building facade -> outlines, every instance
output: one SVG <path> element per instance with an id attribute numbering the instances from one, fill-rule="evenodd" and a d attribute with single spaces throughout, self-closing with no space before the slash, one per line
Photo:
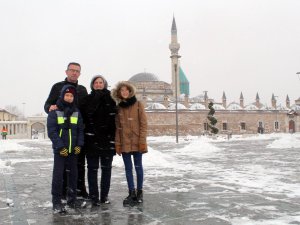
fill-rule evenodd
<path id="1" fill-rule="evenodd" d="M 19 121 L 17 120 L 17 116 L 11 113 L 4 109 L 0 109 L 0 128 L 1 130 L 4 126 L 6 128 L 8 132 L 8 136 L 12 135 L 23 134 L 27 133 L 27 122 L 25 121 Z"/>
<path id="2" fill-rule="evenodd" d="M 224 91 L 219 102 L 211 98 L 210 99 L 207 90 L 201 95 L 191 98 L 189 88 L 189 81 L 180 64 L 180 60 L 181 56 L 179 54 L 180 44 L 178 43 L 177 30 L 175 18 L 173 18 L 171 29 L 171 41 L 169 45 L 171 64 L 171 84 L 160 80 L 158 76 L 152 73 L 144 72 L 133 75 L 128 81 L 132 83 L 137 89 L 136 95 L 139 100 L 143 101 L 146 111 L 148 119 L 148 134 L 155 136 L 176 134 L 176 110 L 178 117 L 178 135 L 201 135 L 209 133 L 207 116 L 209 111 L 208 106 L 210 102 L 214 103 L 215 114 L 214 116 L 218 121 L 216 126 L 221 134 L 244 134 L 267 133 L 281 132 L 288 133 L 300 132 L 300 118 L 298 114 L 300 110 L 300 98 L 296 100 L 292 106 L 290 100 L 287 94 L 285 106 L 278 105 L 274 94 L 270 95 L 270 106 L 265 105 L 260 102 L 259 94 L 257 93 L 252 103 L 247 105 L 242 92 L 237 102 L 227 102 L 226 94 Z M 4 110 L 0 110 L 0 127 L 5 126 L 8 130 L 9 135 L 25 134 L 27 138 L 31 138 L 37 134 L 45 138 L 47 133 L 45 116 L 28 117 L 26 121 L 16 121 L 16 116 Z"/>
<path id="3" fill-rule="evenodd" d="M 209 132 L 207 115 L 209 111 L 208 106 L 210 102 L 214 102 L 215 116 L 218 122 L 216 126 L 222 134 L 247 134 L 262 133 L 285 132 L 300 132 L 300 123 L 298 113 L 300 109 L 300 99 L 296 100 L 294 105 L 291 105 L 289 97 L 287 96 L 285 106 L 278 105 L 273 93 L 270 99 L 271 106 L 264 105 L 260 102 L 259 93 L 256 94 L 255 101 L 249 104 L 245 104 L 245 100 L 242 93 L 240 94 L 239 101 L 228 103 L 226 98 L 226 94 L 224 91 L 220 102 L 210 99 L 207 92 L 194 98 L 190 98 L 189 93 L 189 82 L 180 65 L 180 57 L 179 53 L 180 45 L 178 42 L 175 18 L 173 18 L 171 29 L 171 42 L 169 46 L 171 53 L 171 84 L 159 80 L 159 77 L 150 73 L 140 73 L 133 76 L 128 80 L 137 87 L 137 98 L 143 101 L 147 112 L 149 127 L 149 135 L 175 135 L 176 126 L 175 121 L 176 108 L 175 107 L 177 100 L 177 108 L 179 135 L 201 135 Z"/>

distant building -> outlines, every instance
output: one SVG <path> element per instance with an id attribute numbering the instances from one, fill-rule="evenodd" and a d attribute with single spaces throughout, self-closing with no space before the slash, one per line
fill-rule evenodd
<path id="1" fill-rule="evenodd" d="M 215 116 L 218 121 L 217 127 L 221 133 L 239 134 L 285 132 L 300 132 L 300 120 L 298 113 L 300 110 L 300 98 L 296 100 L 294 105 L 290 104 L 289 96 L 287 94 L 285 106 L 278 105 L 274 94 L 271 95 L 270 102 L 270 106 L 261 104 L 259 96 L 257 92 L 254 103 L 246 104 L 242 93 L 240 94 L 238 102 L 232 102 L 228 103 L 224 91 L 220 102 L 210 99 L 206 90 L 203 95 L 191 98 L 190 95 L 190 85 L 187 76 L 183 71 L 180 62 L 181 56 L 178 54 L 180 47 L 177 36 L 177 30 L 175 18 L 173 18 L 171 29 L 171 42 L 169 46 L 171 53 L 171 84 L 160 80 L 158 76 L 147 72 L 135 74 L 129 80 L 137 89 L 137 98 L 144 102 L 149 122 L 149 135 L 175 135 L 175 100 L 177 92 L 179 123 L 179 135 L 200 135 L 208 132 L 208 124 L 207 115 L 209 102 L 214 102 Z"/>
<path id="2" fill-rule="evenodd" d="M 17 117 L 17 116 L 11 113 L 4 109 L 0 109 L 0 121 L 15 121 Z"/>
<path id="3" fill-rule="evenodd" d="M 221 134 L 249 134 L 262 133 L 285 132 L 300 132 L 300 97 L 292 106 L 288 94 L 286 97 L 285 105 L 278 105 L 274 94 L 270 95 L 270 105 L 265 105 L 260 102 L 259 93 L 257 93 L 252 103 L 246 104 L 241 91 L 238 101 L 231 102 L 227 102 L 226 93 L 220 90 L 220 102 L 209 97 L 207 90 L 195 97 L 190 97 L 190 83 L 180 64 L 181 57 L 178 53 L 180 48 L 177 38 L 177 30 L 175 18 L 173 18 L 171 29 L 171 42 L 169 46 L 171 53 L 171 84 L 160 80 L 158 76 L 148 72 L 144 72 L 133 75 L 129 80 L 137 89 L 137 98 L 143 101 L 146 109 L 148 120 L 149 135 L 175 135 L 175 101 L 177 97 L 178 102 L 177 106 L 179 123 L 179 135 L 200 135 L 208 133 L 208 122 L 207 115 L 209 111 L 208 106 L 210 102 L 214 103 L 215 114 L 214 116 L 218 121 L 216 125 Z M 47 132 L 46 123 L 46 116 L 27 117 L 27 121 L 16 121 L 16 116 L 4 110 L 0 110 L 0 126 L 6 126 L 9 131 L 9 135 L 16 135 L 22 133 L 26 133 L 29 138 L 38 136 L 46 137 Z M 201 84 L 192 84 L 200 86 L 201 88 Z"/>
<path id="4" fill-rule="evenodd" d="M 0 129 L 5 126 L 8 131 L 8 137 L 9 139 L 10 135 L 14 135 L 22 133 L 27 133 L 27 122 L 25 121 L 16 121 L 17 117 L 16 115 L 11 113 L 4 109 L 0 109 Z"/>

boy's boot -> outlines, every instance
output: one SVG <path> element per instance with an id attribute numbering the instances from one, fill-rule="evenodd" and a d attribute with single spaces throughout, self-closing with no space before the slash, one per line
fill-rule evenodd
<path id="1" fill-rule="evenodd" d="M 53 204 L 53 213 L 55 214 L 60 213 L 58 214 L 63 214 L 67 213 L 67 212 L 64 206 L 60 203 L 61 204 Z"/>
<path id="2" fill-rule="evenodd" d="M 127 206 L 128 205 L 134 205 L 136 202 L 137 201 L 136 192 L 135 190 L 129 190 L 129 194 L 123 201 L 123 205 Z"/>
<path id="3" fill-rule="evenodd" d="M 143 190 L 137 190 L 137 202 L 139 203 L 143 203 Z"/>

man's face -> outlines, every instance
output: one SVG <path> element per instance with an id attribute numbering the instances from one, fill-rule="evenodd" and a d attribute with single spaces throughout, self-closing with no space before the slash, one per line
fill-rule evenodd
<path id="1" fill-rule="evenodd" d="M 77 82 L 80 75 L 81 68 L 79 67 L 81 66 L 73 65 L 71 64 L 66 71 L 67 79 L 70 82 L 75 83 Z"/>

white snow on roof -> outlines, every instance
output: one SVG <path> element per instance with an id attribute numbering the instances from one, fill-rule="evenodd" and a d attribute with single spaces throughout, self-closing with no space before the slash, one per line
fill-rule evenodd
<path id="1" fill-rule="evenodd" d="M 291 110 L 292 109 L 296 111 L 300 111 L 300 105 L 297 105 L 295 104 L 291 106 Z"/>
<path id="2" fill-rule="evenodd" d="M 269 106 L 265 105 L 264 105 L 259 109 L 262 110 L 274 110 L 274 107 Z"/>
<path id="3" fill-rule="evenodd" d="M 229 110 L 241 110 L 242 108 L 238 103 L 234 102 L 233 102 L 229 104 L 227 108 Z"/>
<path id="4" fill-rule="evenodd" d="M 258 108 L 253 104 L 248 104 L 250 105 L 246 105 L 244 109 L 247 110 L 258 110 Z"/>
<path id="5" fill-rule="evenodd" d="M 147 106 L 147 110 L 157 109 L 156 110 L 166 109 L 166 108 L 163 104 L 157 103 L 150 103 L 148 107 Z"/>
<path id="6" fill-rule="evenodd" d="M 278 107 L 277 105 L 277 110 L 285 110 L 289 111 L 290 109 L 285 106 L 282 106 L 281 103 Z"/>
<path id="7" fill-rule="evenodd" d="M 205 106 L 203 104 L 197 103 L 195 103 L 191 105 L 190 110 L 200 110 L 205 109 Z"/>
<path id="8" fill-rule="evenodd" d="M 213 107 L 215 110 L 225 110 L 225 107 L 224 109 L 223 105 L 218 104 L 214 104 Z"/>
<path id="9" fill-rule="evenodd" d="M 179 103 L 177 105 L 177 109 L 180 110 L 186 110 L 187 109 L 183 104 Z M 171 103 L 168 108 L 170 110 L 175 110 L 176 104 L 175 103 Z"/>

